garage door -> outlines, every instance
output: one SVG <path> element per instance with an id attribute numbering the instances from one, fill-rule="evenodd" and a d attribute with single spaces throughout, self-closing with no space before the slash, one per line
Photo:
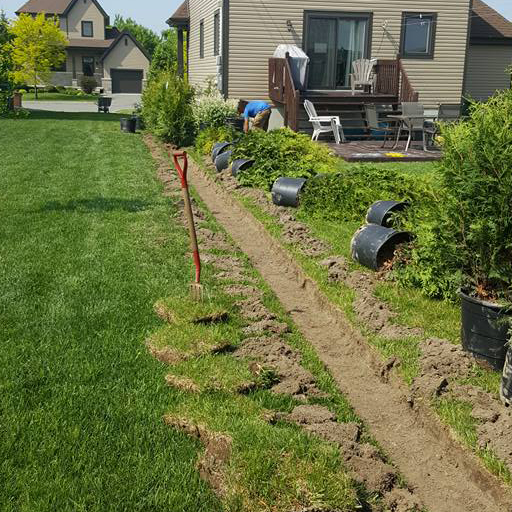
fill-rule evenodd
<path id="1" fill-rule="evenodd" d="M 111 69 L 112 87 L 112 93 L 141 93 L 142 91 L 143 70 L 121 70 Z"/>

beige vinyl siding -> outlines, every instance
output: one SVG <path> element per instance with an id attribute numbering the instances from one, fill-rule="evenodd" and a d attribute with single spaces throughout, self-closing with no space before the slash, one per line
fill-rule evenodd
<path id="1" fill-rule="evenodd" d="M 112 49 L 103 62 L 104 74 L 104 78 L 111 79 L 111 69 L 143 70 L 145 79 L 147 79 L 147 75 L 149 68 L 149 60 L 135 44 L 130 37 L 125 36 L 119 40 L 116 46 Z M 124 44 L 126 39 L 128 41 L 128 45 Z"/>
<path id="2" fill-rule="evenodd" d="M 396 57 L 400 44 L 402 12 L 437 13 L 437 25 L 434 60 L 404 60 L 405 65 L 411 80 L 423 103 L 428 107 L 434 107 L 441 102 L 459 102 L 462 94 L 470 0 L 425 0 L 412 2 L 408 0 L 330 0 L 230 0 L 229 67 L 229 96 L 235 98 L 268 98 L 268 61 L 278 44 L 295 44 L 302 48 L 303 19 L 304 11 L 359 12 L 373 12 L 373 25 L 371 57 L 388 59 Z M 289 33 L 285 20 L 291 20 L 293 29 Z"/>
<path id="3" fill-rule="evenodd" d="M 215 78 L 217 74 L 217 58 L 214 54 L 214 13 L 221 8 L 219 0 L 189 0 L 190 21 L 189 42 L 189 80 L 192 85 L 197 86 L 203 86 L 207 78 L 211 77 Z M 200 22 L 204 21 L 204 58 L 200 58 Z"/>
<path id="4" fill-rule="evenodd" d="M 78 0 L 75 4 L 67 16 L 67 26 L 69 39 L 75 39 L 82 38 L 81 21 L 93 21 L 93 39 L 105 40 L 105 20 L 100 10 L 96 6 L 92 0 Z"/>
<path id="5" fill-rule="evenodd" d="M 469 49 L 466 80 L 466 93 L 473 98 L 480 100 L 484 100 L 490 97 L 498 90 L 502 90 L 510 88 L 510 74 L 505 72 L 505 69 L 512 64 L 512 45 L 470 45 Z"/>

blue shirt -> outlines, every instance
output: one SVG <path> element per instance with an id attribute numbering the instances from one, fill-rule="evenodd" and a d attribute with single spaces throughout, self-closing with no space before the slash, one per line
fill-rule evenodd
<path id="1" fill-rule="evenodd" d="M 244 118 L 254 118 L 259 113 L 263 111 L 267 110 L 271 108 L 268 104 L 262 101 L 252 101 L 247 104 L 244 113 Z"/>

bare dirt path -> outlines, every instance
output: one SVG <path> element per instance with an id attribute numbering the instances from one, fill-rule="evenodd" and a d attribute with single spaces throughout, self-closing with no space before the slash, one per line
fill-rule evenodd
<path id="1" fill-rule="evenodd" d="M 259 222 L 222 189 L 193 165 L 191 171 L 191 182 L 211 212 L 247 255 L 277 296 L 305 337 L 312 343 L 321 359 L 328 368 L 357 413 L 366 423 L 374 436 L 398 467 L 410 486 L 431 512 L 512 512 L 512 496 L 484 469 L 476 458 L 453 442 L 438 421 L 431 417 L 426 408 L 421 408 L 419 413 L 412 410 L 407 402 L 404 389 L 384 381 L 378 374 L 372 352 L 359 333 L 355 331 L 338 309 L 331 305 L 311 280 L 304 275 L 298 266 L 278 243 L 274 241 Z"/>

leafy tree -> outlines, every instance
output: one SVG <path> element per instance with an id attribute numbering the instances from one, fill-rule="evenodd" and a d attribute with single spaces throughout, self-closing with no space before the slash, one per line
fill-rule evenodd
<path id="1" fill-rule="evenodd" d="M 127 30 L 130 32 L 145 49 L 152 58 L 160 41 L 160 37 L 152 30 L 139 24 L 131 18 L 125 18 L 118 14 L 115 17 L 114 24 L 120 31 Z"/>
<path id="2" fill-rule="evenodd" d="M 44 12 L 34 17 L 22 14 L 14 21 L 10 30 L 13 39 L 10 45 L 12 49 L 12 57 L 14 65 L 13 76 L 16 82 L 33 82 L 37 99 L 37 86 L 42 83 L 48 83 L 53 68 L 60 65 L 65 59 L 65 49 L 67 42 L 64 34 L 59 28 L 58 18 L 46 18 Z"/>
<path id="3" fill-rule="evenodd" d="M 156 48 L 152 59 L 151 70 L 153 72 L 157 72 L 162 70 L 175 72 L 177 69 L 177 32 L 173 29 L 163 30 L 160 41 Z"/>
<path id="4" fill-rule="evenodd" d="M 11 36 L 9 30 L 9 23 L 4 12 L 0 10 L 0 116 L 7 113 L 8 109 L 9 98 L 11 98 L 13 86 L 11 76 L 13 63 L 12 62 L 12 55 L 10 47 Z"/>

